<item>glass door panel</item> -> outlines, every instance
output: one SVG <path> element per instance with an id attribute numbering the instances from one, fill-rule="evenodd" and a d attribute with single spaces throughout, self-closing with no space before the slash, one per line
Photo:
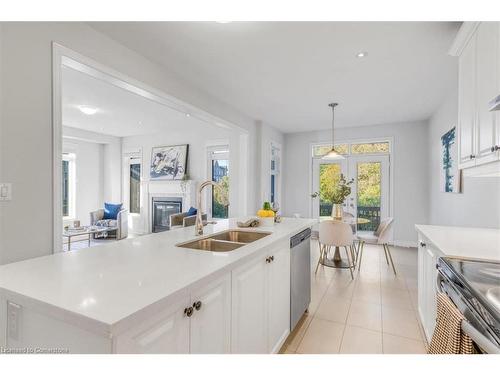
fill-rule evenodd
<path id="1" fill-rule="evenodd" d="M 340 175 L 343 174 L 347 177 L 347 164 L 345 160 L 331 162 L 320 159 L 313 159 L 313 182 L 312 191 L 313 193 L 318 192 L 318 196 L 313 199 L 312 213 L 314 218 L 325 218 L 331 216 L 332 208 L 332 204 L 329 196 L 340 179 Z"/>
<path id="2" fill-rule="evenodd" d="M 381 218 L 386 218 L 389 214 L 389 155 L 382 156 L 351 156 L 349 169 L 354 175 L 354 182 L 347 210 L 355 215 L 358 219 L 357 230 L 362 231 L 375 231 L 380 223 Z"/>
<path id="3" fill-rule="evenodd" d="M 380 222 L 381 208 L 381 162 L 361 162 L 357 164 L 357 174 L 356 178 L 357 182 L 357 194 L 356 199 L 357 213 L 357 217 L 369 220 L 369 223 L 358 223 L 357 230 L 368 231 L 375 231 Z"/>

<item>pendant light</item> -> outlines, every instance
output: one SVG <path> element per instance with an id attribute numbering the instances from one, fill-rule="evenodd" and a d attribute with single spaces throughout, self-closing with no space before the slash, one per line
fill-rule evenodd
<path id="1" fill-rule="evenodd" d="M 322 159 L 329 160 L 340 160 L 345 158 L 335 150 L 334 147 L 334 110 L 338 103 L 331 103 L 327 105 L 332 108 L 332 149 L 326 154 L 322 157 Z"/>

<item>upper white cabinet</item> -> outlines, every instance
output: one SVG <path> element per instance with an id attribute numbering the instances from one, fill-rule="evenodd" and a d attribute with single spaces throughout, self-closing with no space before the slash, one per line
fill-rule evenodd
<path id="1" fill-rule="evenodd" d="M 459 33 L 450 53 L 459 57 L 459 98 L 458 129 L 459 155 L 459 168 L 465 168 L 474 167 L 493 162 L 496 169 L 500 158 L 500 116 L 498 112 L 490 112 L 488 103 L 500 93 L 500 22 L 466 23 L 462 27 Z"/>
<path id="2" fill-rule="evenodd" d="M 279 350 L 290 331 L 290 251 L 288 241 L 284 241 L 249 264 L 245 264 L 232 272 L 232 353 L 246 354 L 251 353 L 274 353 Z"/>

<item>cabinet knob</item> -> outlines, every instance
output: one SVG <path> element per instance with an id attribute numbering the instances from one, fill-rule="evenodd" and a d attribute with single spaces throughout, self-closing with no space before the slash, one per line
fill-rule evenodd
<path id="1" fill-rule="evenodd" d="M 271 261 L 270 257 L 266 257 L 265 261 L 266 259 L 266 263 L 270 263 Z"/>
<path id="2" fill-rule="evenodd" d="M 470 157 L 471 160 L 475 158 L 475 155 L 471 154 Z"/>
<path id="3" fill-rule="evenodd" d="M 184 313 L 187 317 L 191 317 L 193 313 L 193 307 L 188 307 L 184 309 Z"/>
<path id="4" fill-rule="evenodd" d="M 274 256 L 271 256 L 270 259 L 270 261 L 274 261 Z"/>
<path id="5" fill-rule="evenodd" d="M 500 150 L 500 146 L 499 145 L 495 145 L 494 147 L 494 151 L 496 151 Z"/>
<path id="6" fill-rule="evenodd" d="M 422 241 L 420 241 L 420 246 L 422 247 L 426 247 L 426 243 Z"/>
<path id="7" fill-rule="evenodd" d="M 491 152 L 495 152 L 496 151 L 496 147 L 498 146 L 492 146 L 491 148 Z"/>
<path id="8" fill-rule="evenodd" d="M 202 302 L 201 301 L 197 301 L 193 303 L 193 308 L 197 311 L 199 311 L 200 310 L 202 306 Z"/>

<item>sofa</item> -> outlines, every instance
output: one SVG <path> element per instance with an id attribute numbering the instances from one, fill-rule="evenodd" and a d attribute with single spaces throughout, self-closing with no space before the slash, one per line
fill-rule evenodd
<path id="1" fill-rule="evenodd" d="M 122 209 L 118 212 L 116 220 L 109 220 L 109 226 L 115 226 L 118 228 L 115 230 L 107 233 L 107 237 L 115 238 L 118 240 L 124 239 L 128 237 L 128 209 Z M 99 209 L 90 213 L 90 225 L 96 225 L 96 222 L 103 220 L 104 214 L 104 209 Z M 98 234 L 93 237 L 99 238 Z"/>
<path id="2" fill-rule="evenodd" d="M 184 212 L 182 213 L 174 214 L 170 215 L 170 229 L 173 229 L 182 227 L 186 227 L 195 225 L 196 219 L 196 215 L 192 215 L 188 216 L 188 212 Z M 202 214 L 202 220 L 205 221 L 207 220 L 207 214 Z"/>

